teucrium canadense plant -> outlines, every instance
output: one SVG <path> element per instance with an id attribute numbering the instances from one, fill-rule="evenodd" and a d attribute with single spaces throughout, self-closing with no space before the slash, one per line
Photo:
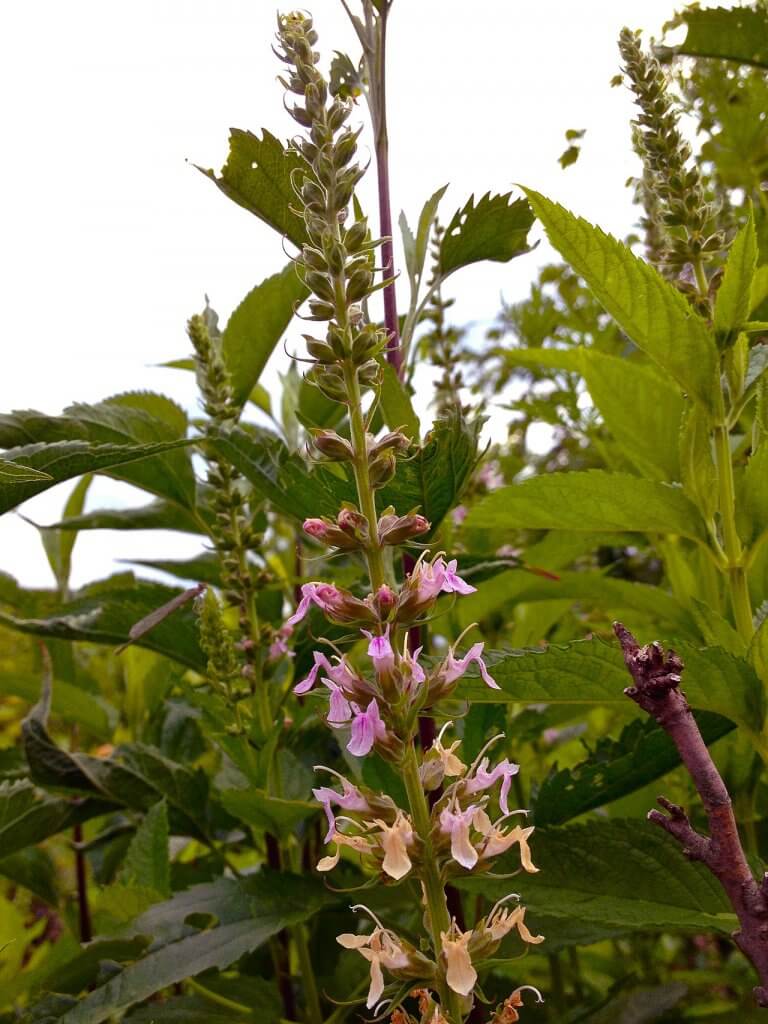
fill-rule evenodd
<path id="1" fill-rule="evenodd" d="M 638 114 L 627 137 L 643 161 L 634 183 L 643 237 L 625 245 L 531 189 L 529 199 L 478 193 L 447 212 L 441 180 L 416 216 L 399 215 L 402 260 L 392 235 L 386 95 L 386 44 L 396 45 L 391 1 L 345 2 L 361 55 L 335 54 L 326 78 L 309 12 L 280 15 L 276 48 L 295 138 L 233 129 L 225 167 L 203 173 L 264 232 L 274 230 L 293 254 L 287 265 L 253 288 L 223 326 L 209 304 L 187 323 L 191 354 L 168 364 L 196 375 L 201 409 L 193 419 L 166 396 L 142 391 L 69 406 L 59 417 L 28 410 L 0 416 L 0 508 L 10 510 L 59 482 L 77 479 L 59 522 L 40 528 L 56 587 L 32 591 L 0 576 L 0 1022 L 336 1024 L 362 1016 L 400 1024 L 512 1024 L 516 1021 L 751 1020 L 751 959 L 765 980 L 764 893 L 751 872 L 765 858 L 768 545 L 766 335 L 765 62 L 762 7 L 686 11 L 685 65 L 669 49 L 647 54 L 632 31 L 620 34 L 621 58 Z M 527 253 L 534 211 L 569 266 L 543 267 L 527 301 L 506 304 L 484 352 L 449 317 L 463 267 Z M 69 579 L 76 537 L 85 529 L 179 530 L 199 540 L 199 554 L 185 561 L 148 557 L 136 565 L 164 573 L 165 584 L 124 571 L 77 589 Z M 148 502 L 136 508 L 91 508 L 88 485 L 99 472 L 142 489 Z M 509 406 L 510 436 L 479 462 L 480 407 Z M 285 331 L 290 353 L 277 395 L 261 375 Z M 546 422 L 553 435 L 549 451 L 531 452 L 528 427 Z M 375 178 L 378 211 L 363 209 L 362 171 Z M 700 154 L 686 143 L 682 108 L 699 128 Z M 427 362 L 439 373 L 434 391 L 414 390 Z M 667 812 L 644 817 L 657 791 Z M 590 133 L 572 156 L 590 160 Z M 437 414 L 424 437 L 418 419 Z"/>

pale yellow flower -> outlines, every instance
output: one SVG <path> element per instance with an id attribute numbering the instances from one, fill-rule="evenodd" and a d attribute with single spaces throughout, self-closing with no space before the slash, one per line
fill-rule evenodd
<path id="1" fill-rule="evenodd" d="M 377 1005 L 383 993 L 385 985 L 382 968 L 390 970 L 397 970 L 407 968 L 411 962 L 408 954 L 393 933 L 378 926 L 369 936 L 346 933 L 337 936 L 337 942 L 345 948 L 357 951 L 370 962 L 370 981 L 366 1005 L 369 1010 Z"/>
<path id="2" fill-rule="evenodd" d="M 373 823 L 381 828 L 380 843 L 385 855 L 382 864 L 382 870 L 393 879 L 398 880 L 402 878 L 411 870 L 412 864 L 408 852 L 408 848 L 413 842 L 414 834 L 410 821 L 400 809 L 393 824 L 389 826 L 382 820 L 378 819 Z"/>
<path id="3" fill-rule="evenodd" d="M 473 931 L 460 932 L 453 920 L 449 932 L 441 932 L 442 950 L 446 965 L 446 980 L 450 988 L 459 995 L 467 996 L 472 992 L 477 979 L 477 973 L 472 964 L 468 948 L 469 942 L 473 935 Z"/>

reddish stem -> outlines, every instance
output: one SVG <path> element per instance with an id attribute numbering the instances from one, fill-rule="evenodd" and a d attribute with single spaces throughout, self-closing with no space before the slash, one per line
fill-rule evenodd
<path id="1" fill-rule="evenodd" d="M 73 838 L 75 846 L 75 860 L 78 906 L 79 930 L 81 943 L 89 943 L 92 939 L 92 924 L 87 887 L 87 868 L 85 854 L 82 848 L 83 836 L 82 823 L 74 824 L 73 833 Z"/>
<path id="2" fill-rule="evenodd" d="M 752 874 L 742 847 L 728 791 L 713 761 L 684 695 L 679 688 L 684 664 L 673 650 L 665 652 L 658 642 L 640 648 L 633 635 L 620 623 L 614 623 L 614 630 L 621 644 L 625 662 L 635 684 L 625 690 L 626 695 L 652 716 L 672 739 L 696 787 L 708 818 L 709 836 L 702 835 L 693 828 L 683 809 L 661 796 L 657 801 L 667 814 L 652 809 L 647 818 L 676 838 L 688 858 L 702 862 L 717 879 L 724 890 L 738 918 L 740 927 L 733 935 L 734 941 L 754 966 L 761 982 L 752 992 L 758 1006 L 768 1009 L 768 874 L 758 883 Z"/>

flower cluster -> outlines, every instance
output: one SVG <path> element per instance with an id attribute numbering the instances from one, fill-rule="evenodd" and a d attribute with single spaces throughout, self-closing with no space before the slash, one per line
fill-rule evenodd
<path id="1" fill-rule="evenodd" d="M 652 212 L 659 217 L 666 236 L 664 261 L 669 267 L 681 268 L 688 263 L 695 264 L 714 257 L 723 246 L 723 237 L 718 233 L 707 234 L 708 225 L 716 212 L 706 199 L 699 169 L 690 163 L 691 150 L 678 129 L 678 113 L 669 94 L 665 74 L 656 58 L 642 51 L 639 33 L 624 28 L 620 34 L 619 48 L 625 63 L 624 69 L 641 111 L 636 123 L 635 140 L 648 172 L 645 186 L 653 191 L 659 202 Z"/>

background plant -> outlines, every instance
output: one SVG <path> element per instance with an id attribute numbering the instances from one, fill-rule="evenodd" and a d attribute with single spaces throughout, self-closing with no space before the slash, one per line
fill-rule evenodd
<path id="1" fill-rule="evenodd" d="M 436 660 L 474 619 L 498 654 L 487 659 L 498 693 L 467 672 L 449 706 L 468 764 L 498 731 L 508 735 L 505 754 L 525 767 L 513 780 L 516 804 L 533 808 L 536 873 L 510 881 L 464 878 L 460 903 L 471 924 L 492 900 L 519 886 L 532 932 L 548 937 L 540 947 L 511 946 L 484 968 L 483 988 L 495 1008 L 523 978 L 546 992 L 547 1004 L 522 1010 L 530 1020 L 750 1019 L 749 968 L 728 942 L 732 911 L 706 872 L 643 821 L 658 788 L 699 814 L 673 746 L 627 702 L 621 652 L 607 641 L 611 619 L 621 617 L 644 639 L 672 640 L 686 661 L 686 693 L 732 793 L 751 856 L 760 858 L 764 830 L 765 538 L 763 322 L 765 317 L 764 120 L 753 116 L 765 85 L 759 7 L 729 13 L 685 12 L 692 64 L 662 53 L 703 133 L 701 157 L 683 159 L 705 224 L 659 222 L 678 214 L 649 164 L 637 186 L 649 262 L 533 193 L 530 202 L 570 267 L 544 271 L 530 302 L 504 312 L 491 351 L 501 374 L 537 381 L 514 411 L 510 443 L 477 473 L 478 422 L 453 403 L 422 441 L 407 388 L 385 364 L 370 433 L 402 431 L 413 442 L 378 494 L 378 510 L 418 511 L 432 526 L 419 540 L 459 554 L 459 571 L 478 591 L 459 600 L 446 593 L 426 631 Z M 190 335 L 205 413 L 193 433 L 206 465 L 192 461 L 187 417 L 160 394 L 123 395 L 58 415 L 14 414 L 0 421 L 5 457 L 0 495 L 7 510 L 56 481 L 79 478 L 61 523 L 42 532 L 57 583 L 51 591 L 27 591 L 7 577 L 2 586 L 4 632 L 2 798 L 3 931 L 0 976 L 7 1020 L 317 1019 L 352 1013 L 326 998 L 369 991 L 368 965 L 334 941 L 359 929 L 348 895 L 328 890 L 310 868 L 321 856 L 326 821 L 312 796 L 314 764 L 326 764 L 405 806 L 401 779 L 376 755 L 348 763 L 311 700 L 297 701 L 290 689 L 311 670 L 319 636 L 340 642 L 350 627 L 326 623 L 316 607 L 290 636 L 283 627 L 306 582 L 329 579 L 361 600 L 369 591 L 355 550 L 328 553 L 301 529 L 305 519 L 335 520 L 341 504 L 360 501 L 345 461 L 307 462 L 303 442 L 350 436 L 344 406 L 288 368 L 281 412 L 269 430 L 253 423 L 253 405 L 268 406 L 259 373 L 312 282 L 289 265 L 252 291 L 222 330 L 210 308 L 190 320 Z M 406 370 L 431 353 L 451 367 L 460 339 L 438 315 L 462 267 L 477 259 L 506 260 L 528 248 L 532 216 L 527 203 L 504 196 L 470 200 L 433 232 L 441 188 L 403 235 L 408 296 L 402 330 Z M 186 564 L 153 563 L 182 581 L 210 583 L 205 599 L 125 573 L 70 594 L 71 547 L 79 529 L 139 524 L 197 533 L 205 553 Z M 223 192 L 300 248 L 309 240 L 293 188 L 306 163 L 271 135 L 234 131 L 227 165 L 211 177 Z M 152 501 L 142 510 L 82 512 L 89 473 L 106 472 L 146 489 Z M 365 892 L 364 900 L 387 927 L 416 938 L 422 926 L 409 883 Z M 696 232 L 722 236 L 697 275 L 661 259 L 661 239 L 689 245 Z M 525 425 L 543 419 L 557 430 L 554 450 L 535 460 L 525 449 Z M 330 81 L 354 90 L 367 84 L 356 58 L 337 59 Z M 344 859 L 344 888 L 363 884 L 375 875 Z M 365 37 L 385 12 L 369 6 L 360 26 Z M 190 598 L 167 615 L 145 618 L 181 596 Z M 23 753 L 13 745 L 26 712 Z M 116 659 L 108 649 L 136 638 Z"/>

